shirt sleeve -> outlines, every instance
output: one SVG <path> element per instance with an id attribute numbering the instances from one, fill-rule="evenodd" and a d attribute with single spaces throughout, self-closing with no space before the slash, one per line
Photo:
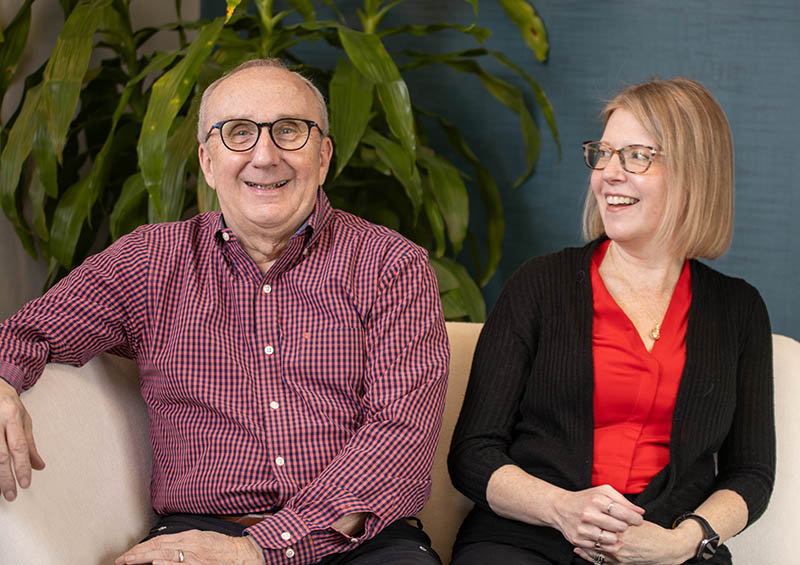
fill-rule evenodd
<path id="1" fill-rule="evenodd" d="M 523 277 L 525 270 L 521 269 L 509 279 L 483 327 L 477 344 L 463 405 L 455 428 L 448 458 L 449 474 L 455 487 L 482 508 L 490 510 L 486 497 L 486 490 L 490 478 L 494 471 L 507 464 L 517 464 L 508 453 L 512 440 L 521 401 L 538 345 L 538 334 L 534 322 L 538 317 L 532 295 L 529 291 L 530 281 Z"/>
<path id="2" fill-rule="evenodd" d="M 146 280 L 146 256 L 141 236 L 135 233 L 120 239 L 102 252 L 90 257 L 41 297 L 30 302 L 17 313 L 0 325 L 0 375 L 20 392 L 31 387 L 41 375 L 47 362 L 55 362 L 80 366 L 99 353 L 109 351 L 132 358 L 135 354 L 137 329 L 144 314 L 143 298 Z"/>
<path id="3" fill-rule="evenodd" d="M 730 430 L 718 454 L 718 466 L 717 489 L 729 489 L 741 495 L 748 507 L 748 525 L 757 519 L 765 510 L 774 485 L 776 448 L 774 417 L 772 336 L 766 306 L 757 291 L 751 288 L 753 298 L 750 305 L 749 314 L 743 325 L 737 372 L 736 408 Z"/>
<path id="4" fill-rule="evenodd" d="M 391 261 L 381 274 L 377 298 L 365 321 L 365 370 L 362 406 L 363 422 L 351 439 L 316 479 L 298 491 L 279 512 L 247 530 L 264 549 L 267 563 L 287 563 L 287 556 L 294 563 L 314 563 L 326 555 L 345 551 L 374 536 L 388 524 L 402 517 L 413 516 L 422 508 L 430 493 L 430 471 L 441 425 L 449 363 L 449 346 L 435 277 L 423 250 L 414 249 Z M 368 513 L 364 531 L 353 539 L 331 527 L 342 516 L 358 512 Z"/>

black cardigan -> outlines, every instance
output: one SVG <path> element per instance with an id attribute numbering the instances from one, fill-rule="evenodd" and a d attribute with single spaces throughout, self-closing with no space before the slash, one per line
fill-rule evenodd
<path id="1" fill-rule="evenodd" d="M 509 280 L 483 328 L 476 349 L 467 392 L 451 446 L 448 463 L 453 484 L 477 504 L 460 529 L 457 544 L 493 540 L 539 551 L 557 563 L 570 563 L 573 548 L 557 530 L 502 518 L 489 510 L 485 490 L 492 472 L 506 464 L 515 464 L 536 477 L 572 491 L 591 487 L 593 448 L 593 369 L 592 336 L 593 299 L 589 266 L 597 241 L 582 248 L 572 248 L 528 261 Z M 775 464 L 771 332 L 765 306 L 758 292 L 743 280 L 727 277 L 697 261 L 690 261 L 692 294 L 686 337 L 686 359 L 674 410 L 670 442 L 670 463 L 655 476 L 634 502 L 646 509 L 645 519 L 668 528 L 676 516 L 694 509 L 716 490 L 729 489 L 741 494 L 749 509 L 748 525 L 764 512 L 773 486 Z M 711 563 L 730 563 L 730 553 L 723 547 Z"/>

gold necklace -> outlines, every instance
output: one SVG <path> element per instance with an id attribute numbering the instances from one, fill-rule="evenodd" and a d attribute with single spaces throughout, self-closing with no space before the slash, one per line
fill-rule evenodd
<path id="1" fill-rule="evenodd" d="M 636 291 L 631 283 L 625 275 L 623 270 L 619 266 L 616 259 L 616 252 L 611 249 L 612 245 L 610 243 L 607 250 L 607 254 L 611 253 L 611 260 L 619 278 L 625 283 L 631 295 L 636 295 Z M 661 336 L 661 327 L 664 316 L 661 316 L 661 321 L 657 321 L 653 327 L 648 333 L 649 337 L 654 341 L 658 341 Z M 644 312 L 652 322 L 658 319 L 652 316 L 649 310 L 640 306 L 637 300 L 637 307 L 640 312 Z"/>

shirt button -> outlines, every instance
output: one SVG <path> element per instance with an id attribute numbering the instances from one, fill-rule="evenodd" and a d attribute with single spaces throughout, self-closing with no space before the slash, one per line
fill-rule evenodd
<path id="1" fill-rule="evenodd" d="M 305 256 L 307 256 L 309 252 L 307 247 L 302 250 L 302 255 Z"/>
<path id="2" fill-rule="evenodd" d="M 262 289 L 265 294 L 269 294 L 271 291 L 271 285 L 267 284 L 263 286 Z"/>
<path id="3" fill-rule="evenodd" d="M 349 540 L 350 543 L 353 544 L 358 543 L 358 539 L 354 537 L 351 537 Z"/>
<path id="4" fill-rule="evenodd" d="M 287 549 L 285 553 L 286 557 L 291 559 L 292 558 L 295 556 L 295 552 L 293 549 L 289 548 L 290 549 Z"/>
<path id="5" fill-rule="evenodd" d="M 274 410 L 277 410 L 279 407 L 279 403 L 275 401 L 271 401 L 269 404 L 269 407 Z"/>
<path id="6" fill-rule="evenodd" d="M 222 235 L 223 240 L 226 241 L 226 242 L 230 240 L 230 236 L 227 232 L 223 232 Z"/>
<path id="7" fill-rule="evenodd" d="M 282 539 L 286 541 L 290 540 L 292 536 L 291 535 L 289 532 L 283 531 L 280 535 Z"/>
<path id="8" fill-rule="evenodd" d="M 281 456 L 277 456 L 275 460 L 275 464 L 278 466 L 283 466 L 285 462 L 283 458 Z"/>
<path id="9" fill-rule="evenodd" d="M 265 354 L 270 355 L 272 355 L 274 352 L 274 348 L 271 346 L 266 346 L 264 349 Z"/>

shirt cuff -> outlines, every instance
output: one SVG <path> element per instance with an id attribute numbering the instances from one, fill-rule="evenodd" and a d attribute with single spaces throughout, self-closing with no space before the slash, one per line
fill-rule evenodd
<path id="1" fill-rule="evenodd" d="M 0 377 L 14 387 L 19 395 L 24 390 L 23 386 L 26 376 L 19 368 L 12 364 L 4 361 L 0 361 Z"/>

